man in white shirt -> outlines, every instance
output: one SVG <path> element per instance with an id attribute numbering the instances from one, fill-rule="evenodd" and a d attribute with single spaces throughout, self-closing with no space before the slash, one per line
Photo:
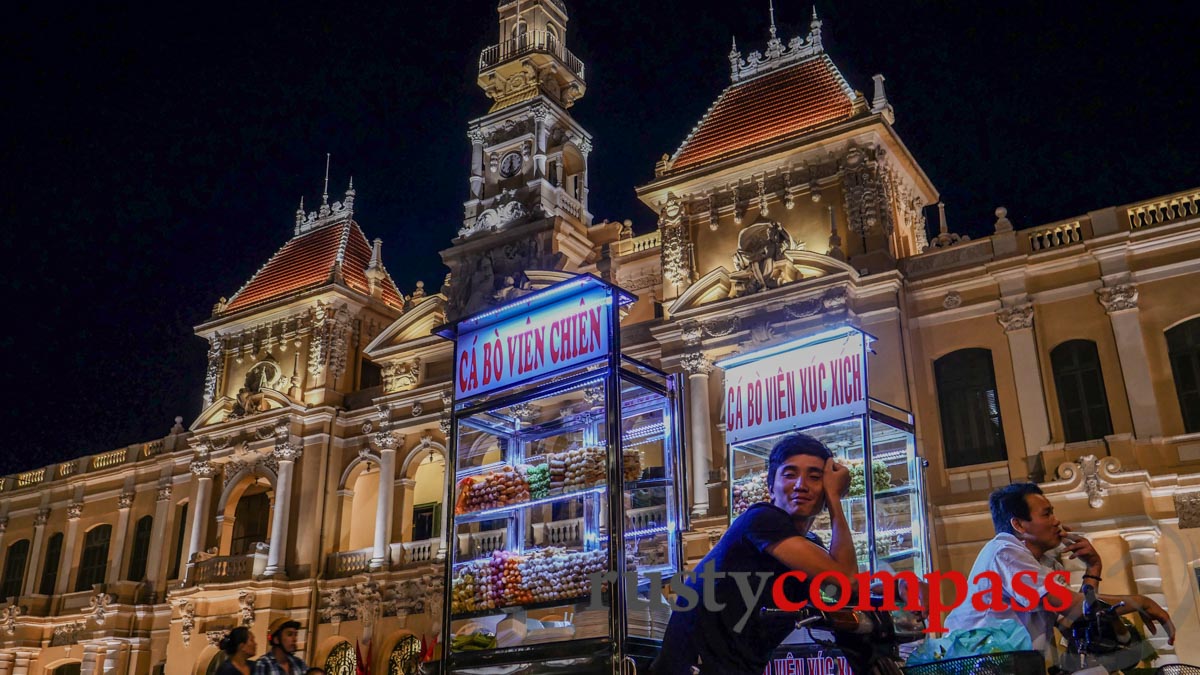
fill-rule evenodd
<path id="1" fill-rule="evenodd" d="M 1050 601 L 1056 606 L 1069 593 L 1072 603 L 1063 611 L 1057 613 L 1044 608 L 1048 575 L 1063 568 L 1049 552 L 1067 542 L 1062 551 L 1088 565 L 1082 582 L 1099 592 L 1103 561 L 1087 539 L 1071 535 L 1055 516 L 1053 507 L 1037 485 L 1032 483 L 1015 483 L 993 492 L 988 501 L 997 535 L 980 551 L 969 575 L 967 599 L 950 613 L 945 624 L 948 630 L 969 629 L 989 625 L 1000 619 L 1012 619 L 1022 624 L 1029 632 L 1035 649 L 1044 653 L 1048 664 L 1058 663 L 1054 627 L 1060 616 L 1069 622 L 1081 615 L 1084 598 L 1083 593 L 1061 588 Z M 1138 612 L 1151 632 L 1156 633 L 1155 621 L 1167 629 L 1170 644 L 1174 644 L 1175 628 L 1168 614 L 1154 601 L 1142 595 L 1124 596 L 1100 595 L 1101 599 L 1111 604 L 1126 603 L 1117 611 L 1122 614 Z M 1000 580 L 1004 609 L 977 609 L 970 600 L 980 593 L 987 593 L 996 579 Z M 1031 607 L 1029 587 L 1036 589 L 1037 604 L 1028 611 L 1018 611 L 1014 606 Z M 1023 572 L 1021 588 L 1014 588 L 1014 579 Z"/>

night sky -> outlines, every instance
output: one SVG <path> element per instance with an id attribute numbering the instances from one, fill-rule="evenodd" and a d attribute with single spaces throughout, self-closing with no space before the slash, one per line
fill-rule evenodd
<path id="1" fill-rule="evenodd" d="M 351 174 L 357 190 L 356 218 L 370 238 L 383 237 L 385 264 L 405 294 L 421 279 L 436 289 L 445 273 L 438 257 L 461 225 L 470 149 L 465 133 L 468 119 L 485 114 L 490 104 L 475 84 L 479 51 L 497 39 L 495 0 L 465 2 L 313 3 L 214 4 L 21 3 L 6 10 L 0 53 L 4 64 L 3 241 L 9 317 L 3 335 L 7 420 L 0 427 L 0 474 L 161 437 L 179 414 L 190 424 L 199 413 L 207 346 L 191 332 L 220 296 L 230 296 L 291 236 L 297 201 L 319 204 L 326 152 L 333 153 L 330 194 L 339 201 Z M 900 135 L 944 196 L 952 229 L 975 236 L 991 232 L 994 208 L 1002 203 L 1020 228 L 1200 185 L 1198 18 L 1189 3 L 822 2 L 825 46 L 852 86 L 871 97 L 871 74 L 884 72 Z M 632 218 L 639 233 L 654 228 L 654 215 L 635 199 L 634 186 L 650 181 L 659 155 L 674 150 L 727 83 L 730 36 L 747 52 L 766 44 L 767 0 L 706 4 L 677 0 L 566 1 L 572 14 L 566 45 L 587 64 L 588 93 L 572 111 L 594 137 L 590 204 L 597 221 Z M 777 20 L 783 40 L 807 32 L 810 4 L 778 0 Z"/>

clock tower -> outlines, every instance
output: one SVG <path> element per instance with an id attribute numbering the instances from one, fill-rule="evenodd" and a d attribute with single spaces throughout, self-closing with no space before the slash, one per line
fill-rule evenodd
<path id="1" fill-rule="evenodd" d="M 588 271 L 598 257 L 598 248 L 588 239 L 592 216 L 588 209 L 588 161 L 592 139 L 568 111 L 585 93 L 585 65 L 567 49 L 566 30 L 568 15 L 563 0 L 516 0 L 499 4 L 499 40 L 480 53 L 478 83 L 492 103 L 489 113 L 469 123 L 468 136 L 472 145 L 469 197 L 464 206 L 464 220 L 452 247 L 441 254 L 451 271 L 449 293 L 451 314 L 464 315 L 509 299 L 536 284 L 526 273 L 530 270 Z"/>

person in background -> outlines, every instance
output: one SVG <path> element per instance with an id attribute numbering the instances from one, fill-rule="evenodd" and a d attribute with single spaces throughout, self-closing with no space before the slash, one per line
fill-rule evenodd
<path id="1" fill-rule="evenodd" d="M 268 630 L 268 640 L 271 648 L 255 663 L 254 675 L 306 675 L 308 668 L 302 658 L 296 656 L 298 634 L 301 624 L 297 621 L 281 617 L 272 622 Z"/>
<path id="2" fill-rule="evenodd" d="M 1045 655 L 1048 666 L 1058 663 L 1054 627 L 1060 615 L 1040 607 L 1027 611 L 1013 610 L 1013 604 L 1027 604 L 1013 589 L 1013 579 L 1021 572 L 1032 572 L 1029 586 L 1045 591 L 1047 575 L 1064 567 L 1049 553 L 1065 543 L 1063 552 L 1087 565 L 1080 592 L 1071 592 L 1072 604 L 1061 615 L 1068 623 L 1082 614 L 1084 601 L 1083 586 L 1089 586 L 1098 593 L 1101 589 L 1102 560 L 1092 544 L 1085 538 L 1073 534 L 1058 520 L 1051 503 L 1035 483 L 1015 483 L 995 490 L 990 496 L 989 504 L 996 534 L 980 551 L 969 575 L 968 598 L 974 597 L 992 587 L 984 573 L 992 572 L 1002 580 L 1005 610 L 976 609 L 971 602 L 965 602 L 951 611 L 944 624 L 950 630 L 964 630 L 992 625 L 998 620 L 1009 619 L 1021 623 L 1029 632 L 1034 648 Z M 1100 595 L 1100 599 L 1113 605 L 1123 603 L 1117 613 L 1124 614 L 1137 612 L 1152 634 L 1156 632 L 1155 622 L 1159 623 L 1167 630 L 1170 645 L 1175 643 L 1175 627 L 1166 611 L 1151 599 L 1143 595 L 1120 596 Z"/>
<path id="3" fill-rule="evenodd" d="M 226 661 L 216 670 L 216 675 L 251 675 L 254 668 L 254 662 L 250 660 L 256 653 L 257 647 L 255 637 L 246 626 L 241 626 L 233 629 L 220 640 L 219 647 L 226 655 Z"/>

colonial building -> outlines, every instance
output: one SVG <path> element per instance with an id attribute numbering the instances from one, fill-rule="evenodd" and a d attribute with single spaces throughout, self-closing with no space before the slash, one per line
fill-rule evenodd
<path id="1" fill-rule="evenodd" d="M 432 331 L 444 323 L 580 273 L 593 273 L 639 295 L 622 328 L 625 350 L 682 378 L 691 523 L 685 536 L 688 561 L 702 557 L 729 521 L 730 490 L 720 358 L 783 343 L 833 325 L 852 325 L 874 336 L 869 385 L 873 397 L 912 413 L 921 457 L 933 567 L 966 571 L 992 530 L 985 497 L 996 486 L 1029 479 L 1041 483 L 1063 519 L 1090 535 L 1105 560 L 1105 591 L 1148 594 L 1170 609 L 1182 634 L 1200 632 L 1200 297 L 1200 188 L 1097 210 L 1017 231 L 998 207 L 993 235 L 971 241 L 950 232 L 942 209 L 932 239 L 923 215 L 939 203 L 937 190 L 900 138 L 881 74 L 861 94 L 825 53 L 815 12 L 808 33 L 785 40 L 771 23 L 763 51 L 730 51 L 730 85 L 637 194 L 659 219 L 653 232 L 635 237 L 629 223 L 594 223 L 588 208 L 590 137 L 569 112 L 586 91 L 586 67 L 567 48 L 567 11 L 561 0 L 528 0 L 499 6 L 499 39 L 479 56 L 479 84 L 493 105 L 466 130 L 473 151 L 463 222 L 442 257 L 451 272 L 442 288 L 400 291 L 383 264 L 384 248 L 355 221 L 353 184 L 339 201 L 297 211 L 291 237 L 241 289 L 219 302 L 195 332 L 209 344 L 203 411 L 161 439 L 7 476 L 0 483 L 0 675 L 89 672 L 193 674 L 211 672 L 220 660 L 215 640 L 234 625 L 250 625 L 264 646 L 266 625 L 282 616 L 301 622 L 304 658 L 340 674 L 353 672 L 356 640 L 369 640 L 372 672 L 410 673 L 441 624 L 447 509 L 446 460 L 452 348 Z M 1200 661 L 1200 644 L 1154 640 L 1165 660 Z M 495 546 L 481 536 L 459 546 Z"/>

